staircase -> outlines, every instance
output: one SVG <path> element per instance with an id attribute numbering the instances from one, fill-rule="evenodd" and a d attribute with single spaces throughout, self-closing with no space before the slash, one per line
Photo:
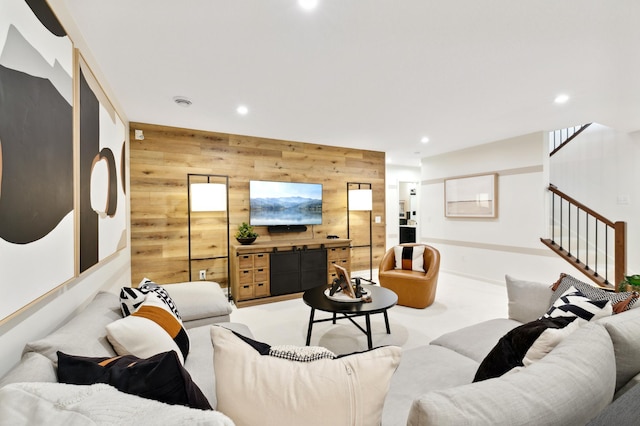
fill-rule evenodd
<path id="1" fill-rule="evenodd" d="M 586 275 L 599 286 L 617 291 L 618 284 L 623 281 L 626 271 L 626 222 L 613 222 L 559 190 L 556 186 L 550 185 L 548 189 L 551 196 L 551 220 L 550 238 L 541 238 L 541 242 Z M 549 132 L 550 157 L 586 129 L 590 124 Z"/>
<path id="2" fill-rule="evenodd" d="M 586 275 L 600 287 L 617 290 L 617 284 L 624 280 L 626 269 L 626 222 L 613 222 L 562 192 L 551 184 L 548 188 L 552 196 L 551 233 L 551 238 L 541 238 L 541 242 Z"/>
<path id="3" fill-rule="evenodd" d="M 593 123 L 589 123 L 583 125 L 570 127 L 549 132 L 549 144 L 550 156 L 552 156 L 592 124 Z"/>

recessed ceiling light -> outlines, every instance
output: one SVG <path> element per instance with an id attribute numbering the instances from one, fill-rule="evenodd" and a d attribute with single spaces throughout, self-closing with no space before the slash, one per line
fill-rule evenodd
<path id="1" fill-rule="evenodd" d="M 557 96 L 556 97 L 554 100 L 555 103 L 560 104 L 566 103 L 569 99 L 569 96 L 565 94 L 561 94 Z"/>
<path id="2" fill-rule="evenodd" d="M 192 101 L 189 99 L 183 96 L 175 96 L 173 99 L 174 102 L 178 105 L 185 108 L 190 106 L 191 104 L 192 106 Z"/>
<path id="3" fill-rule="evenodd" d="M 298 2 L 299 6 L 306 10 L 311 10 L 315 9 L 318 5 L 318 0 L 298 0 Z"/>
<path id="4" fill-rule="evenodd" d="M 421 138 L 421 143 L 427 143 L 429 142 L 429 138 L 425 136 Z"/>
<path id="5" fill-rule="evenodd" d="M 239 105 L 236 110 L 238 114 L 243 115 L 247 115 L 249 111 L 248 107 L 247 107 L 243 105 Z"/>

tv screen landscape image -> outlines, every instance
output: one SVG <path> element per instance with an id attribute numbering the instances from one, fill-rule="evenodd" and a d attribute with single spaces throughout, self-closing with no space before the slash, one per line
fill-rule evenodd
<path id="1" fill-rule="evenodd" d="M 322 184 L 310 183 L 261 181 L 250 181 L 250 224 L 256 226 L 306 225 L 318 225 L 322 223 Z"/>

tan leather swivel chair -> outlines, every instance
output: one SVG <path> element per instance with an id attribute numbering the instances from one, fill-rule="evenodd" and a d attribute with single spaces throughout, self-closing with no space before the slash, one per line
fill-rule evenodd
<path id="1" fill-rule="evenodd" d="M 411 244 L 400 244 L 400 246 L 424 246 L 425 248 L 423 256 L 425 272 L 401 269 L 395 269 L 395 255 L 393 247 L 384 254 L 379 266 L 379 279 L 380 285 L 393 291 L 398 295 L 398 304 L 405 306 L 417 308 L 424 308 L 431 305 L 434 302 L 439 272 L 440 256 L 439 251 L 433 247 L 423 244 L 409 243 Z"/>

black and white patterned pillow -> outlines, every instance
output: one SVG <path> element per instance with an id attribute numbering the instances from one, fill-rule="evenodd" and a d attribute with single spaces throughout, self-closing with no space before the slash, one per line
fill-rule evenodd
<path id="1" fill-rule="evenodd" d="M 276 346 L 271 346 L 268 355 L 293 361 L 306 362 L 310 362 L 322 359 L 335 359 L 336 355 L 332 352 L 324 347 L 312 346 L 305 347 L 289 345 L 280 345 Z"/>
<path id="2" fill-rule="evenodd" d="M 306 362 L 310 362 L 322 359 L 336 359 L 337 357 L 333 352 L 323 347 L 318 347 L 314 346 L 304 347 L 289 345 L 280 345 L 272 346 L 266 343 L 257 341 L 237 333 L 233 332 L 236 336 L 255 349 L 260 355 L 269 356 L 286 359 L 291 361 Z"/>
<path id="3" fill-rule="evenodd" d="M 613 315 L 613 310 L 611 301 L 607 300 L 592 300 L 579 290 L 571 285 L 553 304 L 545 314 L 540 318 L 576 317 L 583 320 L 588 321 L 596 320 L 603 317 Z"/>
<path id="4" fill-rule="evenodd" d="M 122 312 L 125 317 L 137 311 L 146 299 L 148 294 L 151 294 L 163 302 L 178 320 L 182 320 L 175 303 L 165 289 L 147 278 L 144 278 L 139 285 L 138 288 L 126 287 L 121 288 L 120 295 L 121 308 Z"/>
<path id="5" fill-rule="evenodd" d="M 120 296 L 121 310 L 124 317 L 128 316 L 135 312 L 142 304 L 146 298 L 146 293 L 136 288 L 128 287 L 122 287 L 120 292 Z"/>
<path id="6" fill-rule="evenodd" d="M 581 292 L 587 297 L 592 300 L 606 300 L 611 301 L 614 314 L 628 310 L 634 305 L 639 295 L 637 292 L 617 292 L 609 291 L 581 281 L 567 274 L 562 273 L 558 281 L 552 286 L 553 293 L 549 302 L 552 304 L 564 293 L 571 287 L 573 287 Z"/>
<path id="7" fill-rule="evenodd" d="M 152 281 L 147 278 L 144 278 L 139 285 L 138 289 L 144 293 L 153 293 L 166 304 L 172 313 L 181 321 L 181 317 L 178 310 L 176 305 L 172 299 L 167 291 L 156 283 Z"/>

